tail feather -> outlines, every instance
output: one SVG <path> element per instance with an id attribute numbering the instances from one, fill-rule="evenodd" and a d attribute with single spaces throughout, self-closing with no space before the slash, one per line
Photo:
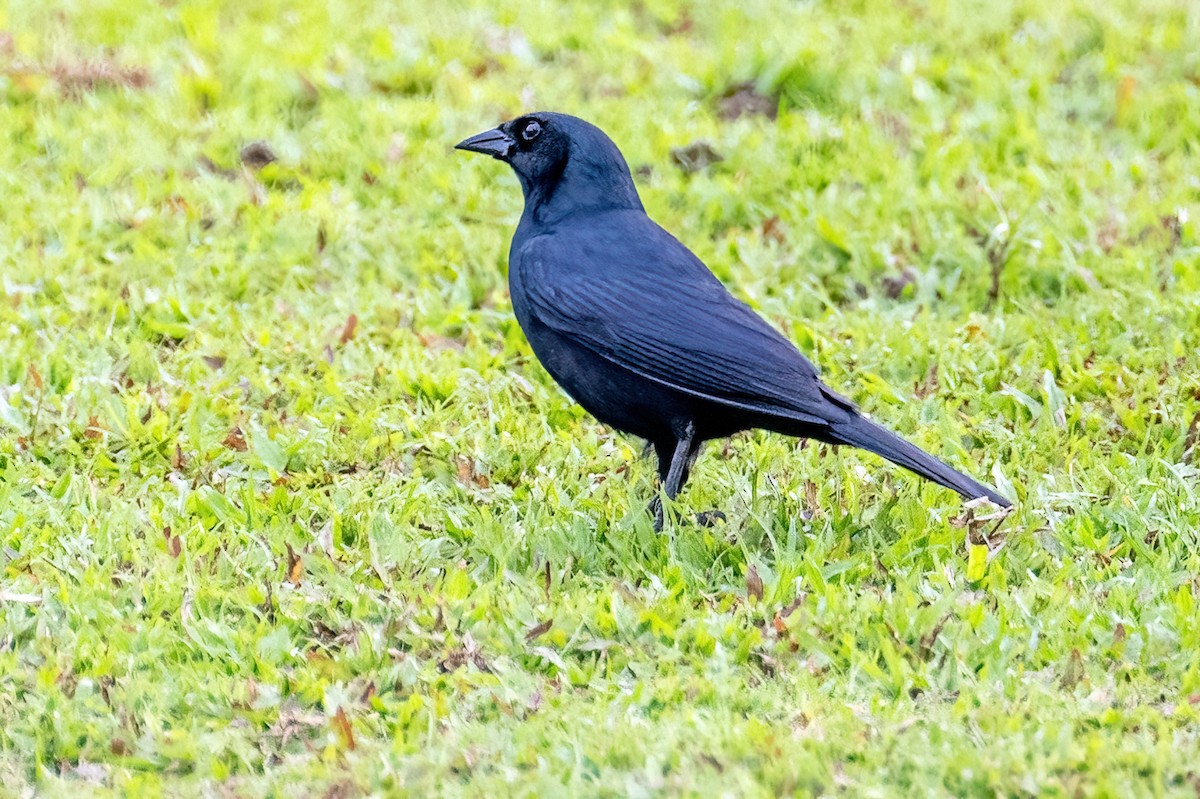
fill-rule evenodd
<path id="1" fill-rule="evenodd" d="M 830 429 L 833 441 L 855 446 L 870 451 L 927 479 L 955 491 L 965 498 L 970 499 L 985 497 L 1002 507 L 1010 507 L 1012 503 L 995 490 L 954 469 L 947 464 L 922 450 L 885 428 L 863 417 L 855 415 L 850 421 L 833 424 Z"/>

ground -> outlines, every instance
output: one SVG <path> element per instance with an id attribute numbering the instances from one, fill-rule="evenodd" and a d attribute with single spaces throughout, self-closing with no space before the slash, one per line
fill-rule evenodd
<path id="1" fill-rule="evenodd" d="M 16 0 L 0 10 L 0 793 L 16 795 L 530 795 L 1195 796 L 1200 790 L 1200 145 L 1200 5 L 1188 0 L 693 3 L 452 3 Z M 645 511 L 655 470 L 637 442 L 603 428 L 561 393 L 530 353 L 506 296 L 506 252 L 522 198 L 505 166 L 450 149 L 461 138 L 538 107 L 579 114 L 607 129 L 629 159 L 648 210 L 819 364 L 826 380 L 883 422 L 1018 500 L 1004 522 L 971 519 L 957 497 L 865 454 L 753 432 L 707 448 L 676 507 L 684 518 L 657 536 Z M 715 507 L 727 522 L 704 528 L 686 520 Z"/>

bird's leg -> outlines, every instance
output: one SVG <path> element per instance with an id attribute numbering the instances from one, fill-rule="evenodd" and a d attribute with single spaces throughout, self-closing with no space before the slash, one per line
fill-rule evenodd
<path id="1" fill-rule="evenodd" d="M 687 476 L 688 468 L 695 456 L 692 445 L 694 438 L 694 427 L 689 423 L 686 429 L 685 436 L 679 439 L 676 443 L 663 489 L 668 499 L 673 500 L 679 492 Z"/>
<path id="2" fill-rule="evenodd" d="M 663 481 L 662 491 L 669 502 L 677 496 L 698 453 L 698 448 L 695 444 L 695 428 L 693 423 L 688 422 L 675 442 L 668 462 L 666 458 L 666 448 L 656 445 L 656 450 L 659 456 L 659 471 Z M 661 532 L 664 522 L 664 509 L 661 496 L 656 496 L 649 506 L 655 517 L 654 527 L 657 532 Z"/>
<path id="3" fill-rule="evenodd" d="M 664 510 L 661 496 L 657 495 L 652 498 L 647 509 L 654 516 L 654 531 L 661 533 L 664 523 Z"/>

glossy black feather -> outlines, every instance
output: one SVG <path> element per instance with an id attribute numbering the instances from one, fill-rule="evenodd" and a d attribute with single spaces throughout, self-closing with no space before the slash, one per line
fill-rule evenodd
<path id="1" fill-rule="evenodd" d="M 860 415 L 853 404 L 822 384 L 813 365 L 781 334 L 729 292 L 698 258 L 645 214 L 624 159 L 609 138 L 592 125 L 567 115 L 543 113 L 520 118 L 460 144 L 510 162 L 521 182 L 527 203 L 510 248 L 509 282 L 514 311 L 540 361 L 568 393 L 602 421 L 650 440 L 655 445 L 668 496 L 682 485 L 701 442 L 755 427 L 865 448 L 967 497 L 986 496 L 1004 506 L 1009 500 Z"/>

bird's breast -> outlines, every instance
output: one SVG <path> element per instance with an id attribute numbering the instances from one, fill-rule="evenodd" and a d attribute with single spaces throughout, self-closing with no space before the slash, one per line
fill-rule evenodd
<path id="1" fill-rule="evenodd" d="M 508 279 L 510 298 L 517 321 L 525 334 L 529 338 L 532 319 L 532 304 L 529 298 L 522 260 L 514 254 L 510 254 Z"/>

